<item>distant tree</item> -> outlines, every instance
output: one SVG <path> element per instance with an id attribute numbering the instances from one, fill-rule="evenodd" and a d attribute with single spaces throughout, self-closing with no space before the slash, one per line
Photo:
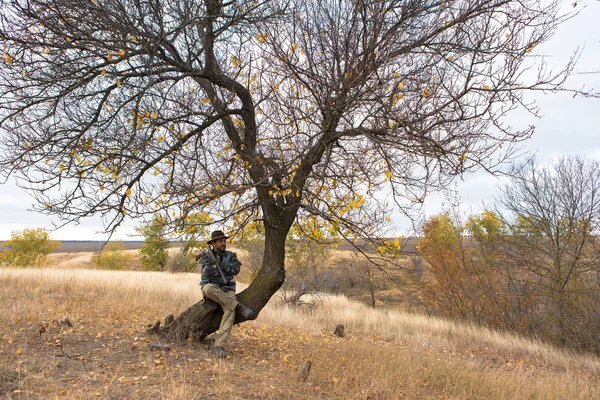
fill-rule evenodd
<path id="1" fill-rule="evenodd" d="M 599 248 L 600 220 L 600 162 L 575 156 L 564 156 L 545 166 L 540 166 L 533 159 L 526 163 L 514 166 L 510 172 L 511 180 L 501 190 L 496 207 L 504 222 L 511 225 L 511 243 L 503 249 L 511 261 L 525 269 L 535 284 L 540 299 L 537 317 L 539 334 L 561 344 L 600 351 L 600 339 L 597 334 L 600 327 L 600 258 Z"/>
<path id="2" fill-rule="evenodd" d="M 92 257 L 92 265 L 101 269 L 116 270 L 121 270 L 126 269 L 128 263 L 132 261 L 132 257 L 124 252 L 126 249 L 123 241 L 112 241 L 105 244 L 100 252 L 96 254 Z"/>
<path id="3" fill-rule="evenodd" d="M 166 228 L 165 221 L 160 217 L 156 217 L 150 221 L 150 222 L 139 227 L 136 230 L 145 237 L 143 246 L 139 251 L 143 269 L 150 271 L 163 271 L 168 261 L 169 256 L 167 250 L 171 247 L 170 242 L 166 236 Z"/>
<path id="4" fill-rule="evenodd" d="M 182 247 L 181 252 L 185 255 L 196 252 L 200 249 L 206 247 L 206 243 L 202 240 L 207 236 L 207 226 L 211 223 L 211 219 L 209 215 L 202 213 L 189 213 L 187 216 L 178 232 L 182 242 Z"/>
<path id="5" fill-rule="evenodd" d="M 430 266 L 428 279 L 423 286 L 423 296 L 425 304 L 436 313 L 466 320 L 470 319 L 477 312 L 472 308 L 476 303 L 473 298 L 474 293 L 467 287 L 470 277 L 470 272 L 465 261 L 462 236 L 463 227 L 451 218 L 450 214 L 446 212 L 430 218 L 422 227 L 423 235 L 417 246 L 419 251 Z"/>
<path id="6" fill-rule="evenodd" d="M 48 232 L 44 229 L 40 228 L 34 229 L 25 229 L 21 231 L 15 231 L 11 233 L 11 240 L 4 242 L 3 244 L 5 248 L 4 252 L 0 254 L 0 261 L 9 265 L 23 267 L 38 267 L 43 266 L 46 261 L 49 254 L 54 250 L 60 248 L 60 242 L 51 240 Z"/>
<path id="7" fill-rule="evenodd" d="M 502 188 L 494 210 L 470 217 L 463 225 L 447 213 L 433 217 L 423 225 L 423 237 L 417 247 L 429 265 L 424 273 L 422 299 L 430 311 L 446 316 L 534 335 L 567 347 L 600 352 L 600 240 L 600 162 L 572 156 L 559 158 L 546 166 L 538 166 L 534 160 L 514 166 L 510 172 L 510 181 Z"/>
<path id="8" fill-rule="evenodd" d="M 169 257 L 166 266 L 166 270 L 173 273 L 178 272 L 192 272 L 197 266 L 195 259 L 194 254 L 190 253 L 185 253 L 182 247 Z"/>
<path id="9" fill-rule="evenodd" d="M 522 275 L 512 270 L 504 257 L 508 238 L 508 229 L 495 213 L 487 211 L 469 218 L 464 224 L 448 212 L 437 215 L 429 219 L 423 226 L 423 236 L 418 245 L 418 250 L 429 265 L 422 281 L 422 299 L 428 310 L 435 314 L 494 327 L 521 330 L 531 325 L 531 315 L 525 312 L 525 304 L 532 306 L 534 296 L 525 297 Z"/>
<path id="10" fill-rule="evenodd" d="M 382 273 L 377 267 L 377 266 L 360 256 L 355 254 L 353 261 L 348 267 L 348 274 L 352 274 L 355 283 L 367 291 L 369 295 L 370 303 L 371 308 L 375 308 L 377 303 L 377 292 L 385 286 L 385 280 L 390 278 L 385 276 L 381 277 Z"/>
<path id="11" fill-rule="evenodd" d="M 106 231 L 114 231 L 126 217 L 138 218 L 160 212 L 174 230 L 193 212 L 209 213 L 214 222 L 238 231 L 251 221 L 262 220 L 265 234 L 264 264 L 256 278 L 239 298 L 258 313 L 285 281 L 286 237 L 295 220 L 312 217 L 328 222 L 342 237 L 372 239 L 384 236 L 391 208 L 380 194 L 385 189 L 393 195 L 392 204 L 406 214 L 431 190 L 443 188 L 456 176 L 480 168 L 493 169 L 513 154 L 516 143 L 529 137 L 533 128 L 515 129 L 503 120 L 508 112 L 522 106 L 536 113 L 525 97 L 526 90 L 561 90 L 574 64 L 570 61 L 562 71 L 547 70 L 537 50 L 571 14 L 562 14 L 560 0 L 503 0 L 411 1 L 403 0 L 283 1 L 160 0 L 145 2 L 129 0 L 3 0 L 0 4 L 0 41 L 3 61 L 0 65 L 0 127 L 2 133 L 0 175 L 19 177 L 19 184 L 33 192 L 40 212 L 61 217 L 65 223 L 98 214 L 104 217 Z M 191 333 L 200 337 L 217 329 L 221 315 L 203 302 L 180 316 L 164 333 L 186 338 Z"/>
<path id="12" fill-rule="evenodd" d="M 189 272 L 195 270 L 198 266 L 194 255 L 207 244 L 202 240 L 207 236 L 207 227 L 211 221 L 210 216 L 204 213 L 190 213 L 182 222 L 180 226 L 174 231 L 175 236 L 181 241 L 181 249 L 168 258 L 166 268 L 171 272 Z M 165 232 L 169 230 L 166 223 L 164 227 Z"/>

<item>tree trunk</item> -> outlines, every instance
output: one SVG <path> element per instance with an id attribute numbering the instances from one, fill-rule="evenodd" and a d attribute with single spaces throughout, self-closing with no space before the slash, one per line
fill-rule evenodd
<path id="1" fill-rule="evenodd" d="M 289 229 L 279 229 L 265 225 L 265 246 L 262 267 L 247 289 L 237 295 L 239 301 L 253 310 L 256 317 L 285 281 L 285 247 L 286 237 Z M 174 319 L 169 315 L 165 320 L 165 325 L 161 327 L 160 321 L 156 321 L 146 332 L 156 334 L 168 340 L 181 341 L 191 338 L 192 340 L 201 341 L 208 335 L 214 332 L 218 329 L 223 313 L 221 307 L 216 303 L 210 300 L 201 300 L 190 307 Z M 235 324 L 246 321 L 236 314 Z"/>

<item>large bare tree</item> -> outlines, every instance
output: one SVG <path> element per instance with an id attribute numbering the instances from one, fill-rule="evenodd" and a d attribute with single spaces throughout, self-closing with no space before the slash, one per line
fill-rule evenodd
<path id="1" fill-rule="evenodd" d="M 207 212 L 215 223 L 239 230 L 258 221 L 264 225 L 265 244 L 263 268 L 239 298 L 258 312 L 285 281 L 285 240 L 293 221 L 308 216 L 327 223 L 342 236 L 371 238 L 381 234 L 393 207 L 405 213 L 431 190 L 443 188 L 457 175 L 480 168 L 492 169 L 514 153 L 516 143 L 530 136 L 532 127 L 514 128 L 503 120 L 511 110 L 521 107 L 537 111 L 524 97 L 526 90 L 560 90 L 574 63 L 557 72 L 547 70 L 537 50 L 571 14 L 561 14 L 561 1 L 512 0 L 351 0 L 329 1 L 311 0 L 235 1 L 205 0 L 1 0 L 0 38 L 3 60 L 0 70 L 0 125 L 2 136 L 0 171 L 4 177 L 13 176 L 36 197 L 39 212 L 59 216 L 64 224 L 101 214 L 107 231 L 112 232 L 126 219 L 161 213 L 174 226 L 184 223 L 190 213 Z M 204 336 L 218 327 L 219 311 L 201 302 L 191 307 L 161 332 L 179 337 Z"/>
<path id="2" fill-rule="evenodd" d="M 600 352 L 600 296 L 600 244 L 598 237 L 600 230 L 600 162 L 576 156 L 566 156 L 557 159 L 547 165 L 539 165 L 533 160 L 512 167 L 510 183 L 502 187 L 500 196 L 496 200 L 497 213 L 505 224 L 511 228 L 504 251 L 507 264 L 517 270 L 529 286 L 533 286 L 540 299 L 537 305 L 535 325 L 532 331 L 559 344 Z"/>

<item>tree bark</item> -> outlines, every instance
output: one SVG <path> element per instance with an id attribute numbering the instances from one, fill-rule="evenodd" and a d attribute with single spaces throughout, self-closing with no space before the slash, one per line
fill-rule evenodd
<path id="1" fill-rule="evenodd" d="M 246 289 L 237 295 L 239 301 L 254 310 L 255 318 L 282 285 L 285 279 L 285 248 L 286 238 L 289 228 L 278 228 L 265 224 L 265 247 L 262 267 L 256 277 Z M 202 341 L 205 337 L 218 329 L 223 313 L 221 307 L 213 301 L 203 299 L 190 307 L 174 319 L 169 315 L 165 320 L 165 324 L 161 327 L 160 321 L 156 321 L 147 331 L 147 333 L 156 334 L 168 340 L 175 341 L 183 341 L 189 338 L 195 341 Z M 236 315 L 235 324 L 238 324 L 246 320 Z"/>

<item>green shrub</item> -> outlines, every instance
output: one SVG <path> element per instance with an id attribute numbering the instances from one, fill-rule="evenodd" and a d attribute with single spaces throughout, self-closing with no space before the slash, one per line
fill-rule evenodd
<path id="1" fill-rule="evenodd" d="M 16 231 L 11 233 L 11 240 L 4 242 L 5 251 L 0 254 L 0 262 L 7 265 L 23 267 L 38 267 L 43 266 L 46 261 L 49 254 L 60 246 L 60 242 L 51 240 L 47 230 L 40 228 L 35 229 L 25 229 L 22 231 Z"/>
<path id="2" fill-rule="evenodd" d="M 196 267 L 196 263 L 193 254 L 186 253 L 182 250 L 177 252 L 169 258 L 167 264 L 166 269 L 169 271 L 174 273 L 179 272 L 192 272 Z"/>
<path id="3" fill-rule="evenodd" d="M 127 264 L 132 261 L 132 256 L 125 253 L 125 247 L 122 241 L 114 241 L 106 244 L 102 250 L 102 251 L 96 254 L 92 258 L 92 265 L 100 269 L 117 270 L 121 270 L 126 269 Z"/>
<path id="4" fill-rule="evenodd" d="M 147 271 L 164 271 L 166 265 L 168 260 L 168 254 L 167 249 L 170 248 L 170 243 L 166 236 L 166 223 L 158 216 L 151 221 L 135 229 L 145 237 L 145 238 L 143 247 L 139 251 L 143 269 Z"/>

